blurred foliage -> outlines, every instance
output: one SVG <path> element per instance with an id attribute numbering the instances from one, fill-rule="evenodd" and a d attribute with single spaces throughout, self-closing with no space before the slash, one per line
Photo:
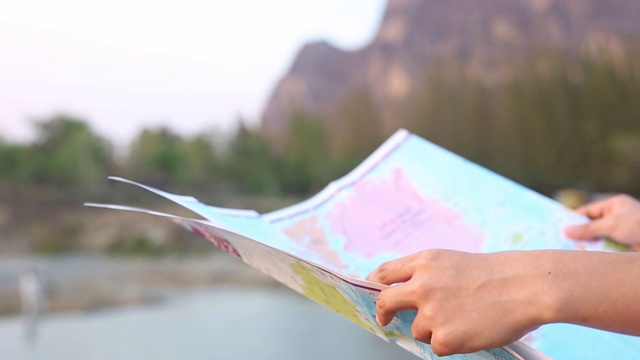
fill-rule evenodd
<path id="1" fill-rule="evenodd" d="M 372 96 L 368 91 L 360 89 L 345 98 L 338 107 L 336 116 L 327 122 L 328 131 L 331 137 L 329 152 L 333 160 L 335 170 L 333 175 L 345 173 L 351 170 L 376 149 L 390 134 L 385 134 L 382 129 L 380 117 L 378 113 Z"/>
<path id="2" fill-rule="evenodd" d="M 448 149 L 548 195 L 563 187 L 584 187 L 597 191 L 622 191 L 636 194 L 640 193 L 640 122 L 640 57 L 630 55 L 622 59 L 583 57 L 575 59 L 555 54 L 544 54 L 511 66 L 511 75 L 501 81 L 493 82 L 466 74 L 464 67 L 453 62 L 429 72 L 424 81 L 396 113 L 398 127 L 404 127 Z M 32 194 L 34 188 L 70 189 L 82 199 L 106 188 L 100 185 L 108 175 L 115 174 L 160 187 L 198 193 L 216 191 L 237 194 L 286 195 L 307 196 L 353 168 L 386 139 L 394 129 L 385 131 L 373 97 L 367 91 L 359 90 L 344 98 L 333 114 L 324 118 L 299 112 L 290 119 L 282 153 L 275 153 L 260 131 L 247 127 L 241 119 L 236 132 L 223 142 L 214 133 L 188 137 L 179 135 L 166 128 L 143 129 L 132 143 L 126 156 L 116 160 L 110 144 L 80 119 L 64 115 L 36 122 L 38 137 L 33 144 L 14 144 L 0 140 L 0 187 L 17 186 Z"/>
<path id="3" fill-rule="evenodd" d="M 124 174 L 145 183 L 161 187 L 177 183 L 198 187 L 203 186 L 207 183 L 215 180 L 215 173 L 217 162 L 216 154 L 213 143 L 207 136 L 201 135 L 191 138 L 185 138 L 173 133 L 170 129 L 164 128 L 157 129 L 144 129 L 134 141 L 130 149 L 128 161 L 124 164 Z"/>
<path id="4" fill-rule="evenodd" d="M 414 98 L 405 117 L 406 127 L 436 143 L 495 171 L 546 194 L 551 194 L 561 187 L 580 187 L 592 191 L 640 193 L 640 183 L 636 182 L 640 161 L 640 106 L 636 96 L 640 90 L 640 65 L 637 58 L 631 57 L 615 61 L 589 58 L 572 59 L 552 54 L 531 59 L 520 65 L 508 81 L 491 85 L 479 79 L 466 76 L 462 68 L 432 73 L 425 82 L 426 96 Z"/>
<path id="5" fill-rule="evenodd" d="M 287 192 L 295 194 L 308 194 L 319 190 L 327 184 L 332 178 L 331 170 L 332 165 L 329 153 L 329 136 L 326 125 L 322 119 L 302 114 L 297 114 L 289 120 L 289 133 L 286 139 L 285 153 L 281 160 L 280 172 L 283 187 Z"/>
<path id="6" fill-rule="evenodd" d="M 46 222 L 63 203 L 79 208 L 83 200 L 112 199 L 105 180 L 108 175 L 119 175 L 171 191 L 189 193 L 208 200 L 217 195 L 233 198 L 238 196 L 303 197 L 316 192 L 357 165 L 395 130 L 383 125 L 376 103 L 369 92 L 360 90 L 345 98 L 332 114 L 321 116 L 299 113 L 289 119 L 288 131 L 280 148 L 285 150 L 276 154 L 260 130 L 248 128 L 241 120 L 237 131 L 225 140 L 211 133 L 188 137 L 177 134 L 166 128 L 143 129 L 132 143 L 125 156 L 116 158 L 112 146 L 81 119 L 64 114 L 35 122 L 38 138 L 31 144 L 16 144 L 0 139 L 0 222 L 20 228 L 30 216 Z M 597 192 L 624 192 L 640 196 L 640 100 L 640 56 L 629 55 L 622 59 L 586 57 L 570 58 L 556 54 L 543 54 L 509 66 L 508 76 L 497 82 L 466 74 L 463 66 L 454 63 L 432 70 L 410 98 L 392 114 L 399 127 L 404 127 L 462 156 L 548 195 L 562 188 L 575 187 Z M 81 230 L 82 217 L 54 231 L 37 226 L 36 247 L 45 252 L 58 252 L 73 248 L 73 239 Z M 116 252 L 150 254 L 161 250 L 141 235 L 132 240 L 118 245 Z"/>
<path id="7" fill-rule="evenodd" d="M 218 171 L 221 177 L 220 182 L 224 188 L 229 189 L 235 192 L 254 194 L 279 194 L 283 189 L 279 180 L 277 159 L 270 152 L 265 139 L 256 131 L 248 129 L 241 119 L 238 128 L 229 145 L 222 163 Z"/>
<path id="8" fill-rule="evenodd" d="M 36 122 L 37 140 L 32 144 L 28 145 L 6 144 L 0 143 L 0 184 L 20 184 L 30 186 L 46 185 L 61 187 L 70 186 L 79 187 L 83 189 L 91 187 L 104 179 L 113 167 L 112 149 L 108 141 L 93 132 L 84 120 L 68 116 L 63 115 Z"/>

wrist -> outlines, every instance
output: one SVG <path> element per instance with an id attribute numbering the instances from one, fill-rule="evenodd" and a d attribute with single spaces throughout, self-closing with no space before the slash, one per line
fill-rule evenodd
<path id="1" fill-rule="evenodd" d="M 546 324 L 553 323 L 562 322 L 565 316 L 564 305 L 567 299 L 566 292 L 568 289 L 565 283 L 566 275 L 566 260 L 563 255 L 564 251 L 542 251 L 540 255 L 542 284 L 542 291 L 539 295 L 539 326 Z"/>
<path id="2" fill-rule="evenodd" d="M 564 283 L 566 266 L 563 262 L 562 251 L 530 251 L 527 255 L 523 262 L 530 273 L 529 277 L 530 295 L 528 322 L 532 330 L 546 324 L 559 322 L 563 321 L 565 313 L 562 305 L 566 303 L 566 293 L 567 287 Z"/>
<path id="3" fill-rule="evenodd" d="M 596 295 L 597 289 L 591 286 L 595 279 L 591 271 L 594 269 L 594 264 L 600 263 L 593 257 L 599 253 L 567 250 L 550 250 L 541 252 L 539 260 L 541 275 L 544 279 L 541 283 L 542 291 L 539 296 L 538 307 L 540 325 L 552 323 L 570 323 L 586 325 L 585 322 L 589 315 L 584 313 L 591 310 L 590 302 Z"/>

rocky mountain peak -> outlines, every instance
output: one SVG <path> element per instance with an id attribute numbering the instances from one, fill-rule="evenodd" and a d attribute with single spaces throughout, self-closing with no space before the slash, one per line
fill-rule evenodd
<path id="1" fill-rule="evenodd" d="M 457 0 L 389 0 L 377 34 L 371 43 L 357 51 L 343 51 L 325 42 L 316 42 L 303 46 L 287 74 L 280 80 L 265 107 L 262 120 L 262 130 L 267 137 L 277 144 L 286 133 L 289 118 L 297 113 L 314 114 L 326 119 L 331 118 L 345 97 L 363 90 L 371 97 L 385 129 L 392 131 L 396 127 L 391 109 L 408 96 L 436 64 L 456 63 L 461 65 L 468 74 L 490 81 L 498 81 L 505 74 L 501 64 L 507 59 L 523 58 L 534 52 L 547 49 L 569 53 L 587 52 L 593 55 L 604 52 L 614 54 L 624 52 L 624 43 L 640 41 L 640 0 Z"/>

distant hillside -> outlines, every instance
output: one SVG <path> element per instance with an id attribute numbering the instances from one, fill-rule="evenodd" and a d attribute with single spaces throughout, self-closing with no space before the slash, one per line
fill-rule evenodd
<path id="1" fill-rule="evenodd" d="M 264 110 L 262 121 L 262 132 L 274 143 L 280 143 L 287 133 L 288 119 L 295 113 L 314 114 L 330 120 L 345 98 L 363 91 L 371 98 L 382 131 L 389 134 L 397 127 L 393 114 L 394 105 L 401 104 L 424 78 L 429 70 L 452 61 L 462 66 L 466 74 L 491 82 L 500 81 L 506 70 L 500 66 L 506 60 L 512 61 L 524 58 L 529 54 L 546 49 L 569 53 L 595 54 L 604 49 L 611 54 L 623 53 L 626 43 L 640 40 L 640 0 L 456 0 L 389 0 L 384 16 L 374 40 L 364 48 L 351 52 L 342 51 L 325 42 L 310 43 L 303 47 L 286 75 L 279 81 Z"/>

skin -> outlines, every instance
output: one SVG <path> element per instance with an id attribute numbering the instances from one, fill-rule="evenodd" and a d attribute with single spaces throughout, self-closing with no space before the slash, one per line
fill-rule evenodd
<path id="1" fill-rule="evenodd" d="M 580 226 L 571 227 L 566 229 L 566 235 L 574 239 L 594 239 L 600 237 L 609 237 L 623 244 L 634 246 L 640 246 L 640 202 L 632 197 L 627 195 L 616 195 L 616 196 L 578 208 L 577 212 L 592 219 L 590 223 Z"/>
<path id="2" fill-rule="evenodd" d="M 445 250 L 428 250 L 382 264 L 368 276 L 368 280 L 392 286 L 382 290 L 377 301 L 377 322 L 383 326 L 387 325 L 398 311 L 414 309 L 418 312 L 411 331 L 415 339 L 431 344 L 433 352 L 440 356 L 472 352 L 510 344 L 543 324 L 563 322 L 634 335 L 640 335 L 640 263 L 640 254 L 550 250 L 540 251 L 515 251 L 481 254 L 476 254 Z M 626 195 L 619 195 L 603 201 L 588 205 L 577 210 L 593 220 L 588 225 L 566 228 L 567 235 L 573 238 L 587 240 L 605 235 L 627 245 L 640 245 L 640 202 Z"/>

